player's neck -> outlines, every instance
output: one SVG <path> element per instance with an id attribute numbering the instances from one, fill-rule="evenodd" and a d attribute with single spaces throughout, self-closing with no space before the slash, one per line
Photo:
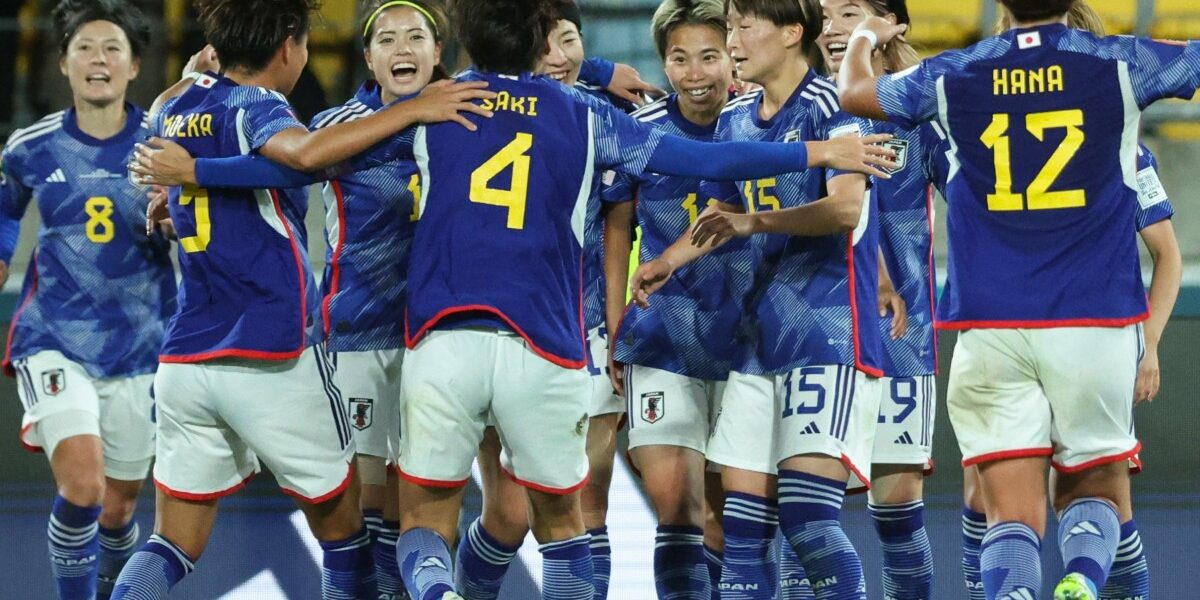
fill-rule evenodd
<path id="1" fill-rule="evenodd" d="M 798 56 L 794 56 L 782 64 L 774 77 L 761 83 L 763 90 L 763 99 L 760 109 L 760 117 L 764 119 L 770 119 L 780 110 L 796 90 L 807 75 L 810 69 L 806 61 Z"/>
<path id="2" fill-rule="evenodd" d="M 1047 19 L 1023 22 L 1019 22 L 1013 19 L 1011 29 L 1025 29 L 1048 25 L 1059 24 L 1067 25 L 1068 21 L 1068 14 L 1064 14 L 1057 17 Z"/>
<path id="3" fill-rule="evenodd" d="M 103 140 L 110 138 L 120 133 L 126 125 L 127 115 L 124 101 L 115 101 L 102 105 L 98 105 L 77 99 L 74 104 L 76 125 L 82 132 L 96 139 Z"/>
<path id="4" fill-rule="evenodd" d="M 270 90 L 278 91 L 279 87 L 269 68 L 265 68 L 255 72 L 249 72 L 242 69 L 232 69 L 222 72 L 223 76 L 241 86 L 246 86 L 261 87 Z"/>

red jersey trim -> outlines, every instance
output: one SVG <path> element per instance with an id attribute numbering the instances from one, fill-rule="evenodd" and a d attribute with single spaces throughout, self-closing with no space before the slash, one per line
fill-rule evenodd
<path id="1" fill-rule="evenodd" d="M 468 484 L 469 478 L 458 480 L 436 480 L 419 477 L 405 472 L 398 464 L 395 468 L 396 473 L 403 479 L 411 483 L 425 487 L 448 489 L 460 488 Z"/>
<path id="2" fill-rule="evenodd" d="M 338 219 L 337 240 L 333 249 L 330 265 L 330 283 L 329 290 L 322 303 L 322 311 L 324 322 L 324 331 L 327 339 L 331 332 L 330 308 L 332 300 L 339 290 L 340 278 L 341 256 L 344 248 L 346 235 L 345 210 L 345 201 L 340 182 L 332 179 L 329 183 L 334 192 Z"/>
<path id="3" fill-rule="evenodd" d="M 169 487 L 156 478 L 153 479 L 155 486 L 164 493 L 172 497 L 184 500 L 197 502 L 213 500 L 228 496 L 239 491 L 245 487 L 249 481 L 257 475 L 257 471 L 251 473 L 240 482 L 229 488 L 211 493 L 192 493 L 175 490 Z"/>
<path id="4" fill-rule="evenodd" d="M 856 488 L 848 489 L 846 493 L 851 495 L 863 493 L 871 489 L 872 485 L 869 477 L 864 476 L 860 469 L 853 463 L 849 456 L 844 453 L 840 455 L 839 459 L 853 475 L 859 479 L 865 485 Z"/>
<path id="5" fill-rule="evenodd" d="M 1148 311 L 1135 316 L 1118 318 L 1088 318 L 1053 320 L 1010 320 L 944 321 L 935 321 L 936 329 L 951 330 L 984 329 L 994 328 L 1003 329 L 1035 329 L 1077 327 L 1122 327 L 1145 321 L 1150 317 Z"/>
<path id="6" fill-rule="evenodd" d="M 38 273 L 36 264 L 37 258 L 37 253 L 35 252 L 32 258 L 33 264 L 32 272 L 33 280 L 29 293 L 16 310 L 11 321 L 6 341 L 5 353 L 2 365 L 5 375 L 11 377 L 15 377 L 15 370 L 12 365 L 11 354 L 14 333 L 18 325 L 19 318 L 32 300 L 36 293 L 38 287 L 39 281 Z"/>
<path id="7" fill-rule="evenodd" d="M 883 377 L 884 373 L 881 369 L 867 365 L 863 361 L 861 355 L 861 346 L 858 319 L 858 311 L 856 303 L 857 296 L 856 287 L 856 271 L 854 257 L 853 231 L 847 237 L 847 250 L 849 303 L 852 315 L 851 325 L 852 329 L 852 343 L 854 350 L 855 367 L 862 372 L 874 377 Z M 863 210 L 869 210 L 864 205 Z"/>
<path id="8" fill-rule="evenodd" d="M 294 233 L 290 224 L 283 213 L 277 190 L 271 188 L 269 192 L 277 215 L 287 234 L 288 239 L 292 249 L 298 275 L 299 293 L 300 323 L 299 331 L 300 335 L 300 350 L 305 349 L 305 332 L 307 325 L 306 279 L 304 275 L 304 266 Z"/>
<path id="9" fill-rule="evenodd" d="M 353 463 L 348 463 L 347 473 L 343 480 L 333 489 L 321 495 L 314 497 L 308 497 L 295 490 L 280 485 L 280 489 L 284 493 L 308 504 L 320 504 L 332 499 L 343 493 L 348 487 L 352 480 L 355 471 Z"/>
<path id="10" fill-rule="evenodd" d="M 521 486 L 526 488 L 545 493 L 555 495 L 567 495 L 579 490 L 585 486 L 590 479 L 590 473 L 584 477 L 581 481 L 571 486 L 564 488 L 557 488 L 546 486 L 525 480 L 519 478 L 513 473 L 501 466 L 501 470 L 507 478 Z"/>
<path id="11" fill-rule="evenodd" d="M 1117 454 L 1101 457 L 1084 462 L 1077 465 L 1065 465 L 1052 461 L 1052 465 L 1056 471 L 1066 474 L 1071 474 L 1080 472 L 1095 467 L 1120 461 L 1126 461 L 1135 459 L 1135 468 L 1140 472 L 1140 459 L 1136 459 L 1138 454 L 1142 448 L 1141 442 L 1137 442 L 1132 449 Z"/>
<path id="12" fill-rule="evenodd" d="M 306 347 L 302 347 L 296 350 L 275 352 L 251 350 L 234 348 L 217 350 L 198 354 L 176 355 L 159 355 L 159 363 L 194 363 L 207 361 L 220 358 L 242 358 L 256 360 L 278 361 L 295 359 L 302 354 Z"/>
<path id="13" fill-rule="evenodd" d="M 444 309 L 436 314 L 422 325 L 415 334 L 410 335 L 407 308 L 405 314 L 405 327 L 406 347 L 411 350 L 417 345 L 426 334 L 432 328 L 440 321 L 451 315 L 467 312 L 482 312 L 494 315 L 506 323 L 509 327 L 529 344 L 531 350 L 537 355 L 556 365 L 571 369 L 583 369 L 586 365 L 586 359 L 580 360 L 573 360 L 555 355 L 542 349 L 512 320 L 500 310 L 494 307 L 486 305 L 463 305 Z M 586 343 L 581 333 L 581 347 L 585 357 L 587 352 Z"/>
<path id="14" fill-rule="evenodd" d="M 1053 453 L 1053 448 L 1032 448 L 1008 450 L 989 453 L 962 459 L 962 466 L 966 467 L 985 463 L 1011 459 L 1037 457 L 1050 457 Z"/>

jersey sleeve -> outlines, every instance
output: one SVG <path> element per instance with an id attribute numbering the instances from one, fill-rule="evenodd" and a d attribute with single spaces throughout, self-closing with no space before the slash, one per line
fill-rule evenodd
<path id="1" fill-rule="evenodd" d="M 617 204 L 632 201 L 637 189 L 637 178 L 630 175 L 612 170 L 604 171 L 602 176 L 601 201 L 607 204 Z"/>
<path id="2" fill-rule="evenodd" d="M 307 130 L 297 117 L 293 109 L 283 97 L 272 92 L 264 91 L 262 97 L 254 99 L 241 108 L 244 112 L 239 116 L 239 125 L 241 137 L 249 146 L 251 150 L 257 150 L 267 143 L 273 136 L 284 130 L 297 128 Z"/>
<path id="3" fill-rule="evenodd" d="M 1131 82 L 1139 107 L 1144 109 L 1157 100 L 1168 98 L 1191 99 L 1200 84 L 1200 42 L 1166 42 L 1137 38 L 1118 38 L 1114 47 L 1118 50 L 1116 58 L 1128 62 Z"/>
<path id="4" fill-rule="evenodd" d="M 588 98 L 589 116 L 592 121 L 592 134 L 595 147 L 595 162 L 599 167 L 633 175 L 640 175 L 646 168 L 647 164 L 665 134 L 661 129 L 640 121 L 631 117 L 609 103 Z M 577 94 L 578 97 L 587 98 L 584 94 Z"/>
<path id="5" fill-rule="evenodd" d="M 1157 162 L 1155 157 L 1148 148 L 1139 145 L 1137 178 L 1138 190 L 1138 205 L 1136 213 L 1136 224 L 1139 231 L 1164 220 L 1171 219 L 1174 214 L 1173 207 L 1157 173 Z"/>
<path id="6" fill-rule="evenodd" d="M 32 190 L 25 186 L 16 172 L 18 160 L 17 154 L 6 147 L 0 155 L 0 260 L 10 263 L 18 241 L 20 222 L 32 197 Z"/>
<path id="7" fill-rule="evenodd" d="M 926 59 L 919 64 L 906 70 L 882 76 L 877 80 L 876 93 L 879 104 L 890 121 L 907 128 L 912 128 L 923 122 L 932 120 L 937 115 L 937 83 L 935 59 Z"/>
<path id="8" fill-rule="evenodd" d="M 607 88 L 611 82 L 615 71 L 615 63 L 599 57 L 586 58 L 581 66 L 578 78 L 590 82 L 603 88 Z"/>
<path id="9" fill-rule="evenodd" d="M 699 196 L 703 201 L 701 205 L 705 204 L 709 199 L 728 204 L 742 205 L 737 183 L 733 181 L 723 181 L 703 180 L 699 188 Z M 713 142 L 728 141 L 732 139 L 727 116 L 722 114 L 714 131 Z"/>
<path id="10" fill-rule="evenodd" d="M 873 130 L 869 120 L 853 116 L 840 110 L 829 117 L 824 119 L 817 124 L 816 130 L 821 140 L 828 140 L 848 136 L 865 136 L 873 134 Z M 826 181 L 841 175 L 854 174 L 856 172 L 831 169 L 826 169 Z"/>

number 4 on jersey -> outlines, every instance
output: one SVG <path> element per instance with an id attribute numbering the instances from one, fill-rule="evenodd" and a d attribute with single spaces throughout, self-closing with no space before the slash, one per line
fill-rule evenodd
<path id="1" fill-rule="evenodd" d="M 508 208 L 507 221 L 507 229 L 523 230 L 531 158 L 527 153 L 532 148 L 533 136 L 527 133 L 517 133 L 514 139 L 472 172 L 470 186 L 470 202 L 504 207 Z M 511 166 L 511 177 L 509 190 L 490 187 L 491 180 Z"/>

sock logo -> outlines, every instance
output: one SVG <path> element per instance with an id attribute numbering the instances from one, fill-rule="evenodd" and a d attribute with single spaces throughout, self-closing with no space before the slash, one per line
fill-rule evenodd
<path id="1" fill-rule="evenodd" d="M 836 576 L 832 576 L 824 579 L 810 579 L 811 587 L 814 591 L 838 584 L 838 580 Z"/>
<path id="2" fill-rule="evenodd" d="M 1078 535 L 1094 535 L 1099 537 L 1103 537 L 1098 525 L 1092 521 L 1082 521 L 1071 528 L 1062 541 L 1065 542 Z"/>
<path id="3" fill-rule="evenodd" d="M 51 559 L 54 564 L 62 566 L 68 566 L 87 565 L 97 561 L 97 555 L 90 555 L 80 558 L 72 558 L 51 556 Z"/>
<path id="4" fill-rule="evenodd" d="M 439 557 L 433 556 L 425 559 L 416 569 L 418 570 L 425 568 L 436 568 L 445 570 L 449 570 L 447 566 Z"/>
<path id="5" fill-rule="evenodd" d="M 1036 597 L 1030 589 L 1025 587 L 1021 587 L 996 600 L 1036 600 Z"/>
<path id="6" fill-rule="evenodd" d="M 811 587 L 807 577 L 803 578 L 793 577 L 788 576 L 780 580 L 780 586 L 782 588 L 789 589 L 795 587 Z"/>
<path id="7" fill-rule="evenodd" d="M 759 583 L 728 583 L 722 582 L 719 587 L 723 591 L 756 591 L 760 589 Z"/>

